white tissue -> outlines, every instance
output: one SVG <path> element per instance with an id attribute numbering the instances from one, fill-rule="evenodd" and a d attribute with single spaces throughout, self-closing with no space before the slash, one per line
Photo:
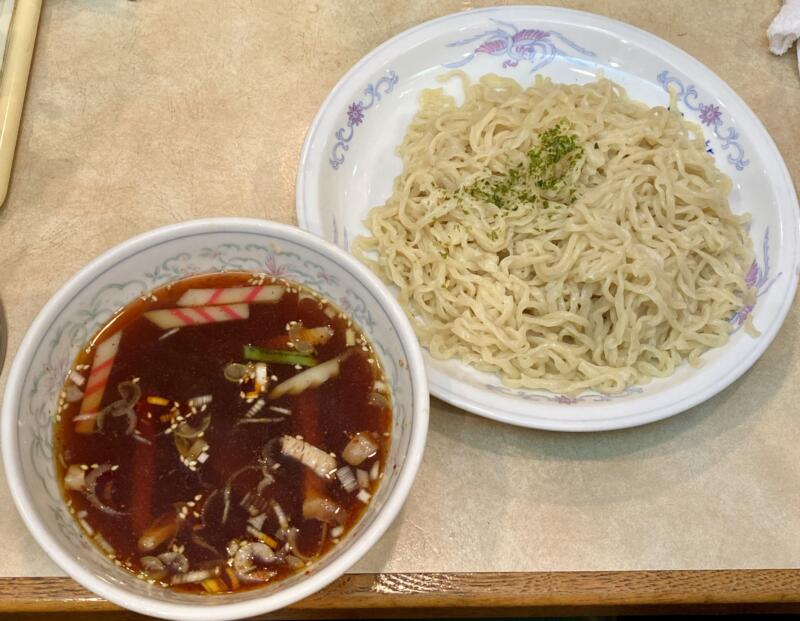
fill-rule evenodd
<path id="1" fill-rule="evenodd" d="M 783 6 L 768 28 L 767 33 L 770 45 L 770 50 L 773 54 L 781 55 L 787 52 L 792 45 L 800 36 L 800 0 L 786 0 Z"/>

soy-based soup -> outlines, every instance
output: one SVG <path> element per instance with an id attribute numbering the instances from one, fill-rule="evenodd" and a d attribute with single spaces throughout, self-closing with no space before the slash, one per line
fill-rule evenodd
<path id="1" fill-rule="evenodd" d="M 305 569 L 342 539 L 368 506 L 381 478 L 389 444 L 391 409 L 387 384 L 372 347 L 355 324 L 331 302 L 296 284 L 249 273 L 227 273 L 187 278 L 153 291 L 122 309 L 92 340 L 75 360 L 60 396 L 55 430 L 56 467 L 68 507 L 86 534 L 112 561 L 149 581 L 182 590 L 213 593 L 229 592 L 274 582 Z"/>

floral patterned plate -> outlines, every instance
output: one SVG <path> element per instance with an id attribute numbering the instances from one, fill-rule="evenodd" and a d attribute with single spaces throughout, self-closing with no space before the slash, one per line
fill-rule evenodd
<path id="1" fill-rule="evenodd" d="M 705 129 L 708 150 L 734 182 L 731 200 L 734 211 L 752 213 L 751 233 L 757 257 L 747 278 L 760 292 L 755 306 L 743 308 L 732 318 L 733 338 L 726 347 L 708 352 L 700 370 L 682 366 L 674 375 L 611 397 L 592 392 L 573 397 L 544 392 L 506 388 L 495 375 L 482 373 L 455 361 L 438 361 L 425 356 L 432 394 L 474 413 L 515 424 L 546 429 L 585 431 L 620 428 L 643 424 L 681 412 L 713 396 L 745 372 L 767 348 L 787 314 L 798 281 L 798 203 L 788 171 L 772 139 L 752 111 L 718 76 L 680 49 L 635 27 L 592 14 L 550 7 L 522 6 L 469 11 L 427 22 L 393 38 L 364 57 L 339 82 L 323 104 L 307 136 L 302 153 L 297 184 L 297 213 L 300 226 L 347 249 L 355 235 L 367 232 L 361 222 L 371 207 L 382 204 L 390 194 L 393 180 L 401 171 L 401 162 L 395 151 L 418 105 L 420 91 L 437 85 L 436 77 L 451 68 L 461 68 L 473 78 L 492 71 L 528 84 L 537 71 L 563 83 L 585 83 L 601 73 L 624 86 L 631 97 L 655 106 L 668 103 L 668 88 L 676 89 L 682 113 Z M 738 329 L 751 312 L 762 336 L 754 339 Z"/>
<path id="2" fill-rule="evenodd" d="M 2 408 L 2 448 L 4 469 L 15 504 L 33 536 L 54 561 L 80 584 L 115 603 L 141 613 L 171 619 L 218 621 L 264 614 L 310 595 L 343 573 L 378 540 L 400 510 L 421 461 L 427 430 L 429 396 L 421 353 L 412 329 L 396 301 L 375 276 L 340 249 L 296 228 L 263 220 L 221 218 L 187 222 L 154 230 L 120 244 L 86 266 L 51 298 L 32 324 L 20 346 L 9 373 Z M 305 285 L 343 306 L 373 343 L 384 368 L 393 398 L 392 440 L 384 480 L 365 513 L 341 544 L 304 572 L 273 585 L 219 597 L 179 592 L 149 584 L 110 562 L 81 532 L 68 512 L 55 477 L 52 444 L 52 425 L 59 395 L 70 364 L 80 348 L 121 306 L 163 284 L 189 274 L 242 270 L 283 277 Z"/>

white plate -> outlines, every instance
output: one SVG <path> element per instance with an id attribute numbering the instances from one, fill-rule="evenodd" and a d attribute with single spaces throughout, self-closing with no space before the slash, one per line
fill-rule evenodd
<path id="1" fill-rule="evenodd" d="M 475 78 L 494 71 L 527 85 L 537 71 L 567 84 L 592 81 L 599 72 L 624 86 L 632 98 L 654 105 L 666 105 L 668 84 L 678 90 L 681 109 L 689 119 L 701 124 L 720 168 L 731 177 L 734 187 L 730 198 L 734 212 L 752 212 L 751 234 L 758 258 L 750 274 L 760 293 L 752 316 L 762 335 L 754 339 L 738 329 L 725 347 L 707 352 L 700 370 L 684 364 L 670 377 L 632 388 L 617 397 L 586 392 L 575 399 L 546 392 L 506 388 L 495 375 L 480 372 L 456 361 L 437 361 L 426 355 L 430 389 L 435 396 L 474 413 L 509 423 L 545 429 L 579 431 L 614 429 L 644 424 L 681 412 L 713 396 L 744 373 L 766 349 L 786 316 L 798 282 L 798 202 L 789 174 L 776 146 L 757 117 L 720 78 L 688 54 L 657 37 L 623 23 L 587 13 L 547 7 L 502 7 L 455 14 L 422 24 L 391 39 L 367 55 L 343 77 L 324 102 L 309 131 L 302 152 L 297 182 L 297 215 L 300 226 L 347 249 L 354 236 L 367 232 L 362 222 L 370 208 L 384 203 L 402 166 L 395 150 L 418 107 L 420 91 L 437 85 L 436 77 L 456 65 Z"/>

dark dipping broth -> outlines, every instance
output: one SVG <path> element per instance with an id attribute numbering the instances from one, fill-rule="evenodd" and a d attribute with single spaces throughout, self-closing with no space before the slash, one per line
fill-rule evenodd
<path id="1" fill-rule="evenodd" d="M 86 533 L 112 561 L 148 581 L 184 591 L 222 593 L 262 586 L 304 570 L 339 542 L 356 523 L 373 496 L 381 478 L 390 440 L 391 414 L 387 385 L 371 346 L 350 319 L 331 303 L 297 284 L 250 273 L 225 273 L 187 278 L 153 291 L 125 307 L 98 333 L 76 359 L 60 397 L 55 429 L 56 468 L 68 507 Z"/>

